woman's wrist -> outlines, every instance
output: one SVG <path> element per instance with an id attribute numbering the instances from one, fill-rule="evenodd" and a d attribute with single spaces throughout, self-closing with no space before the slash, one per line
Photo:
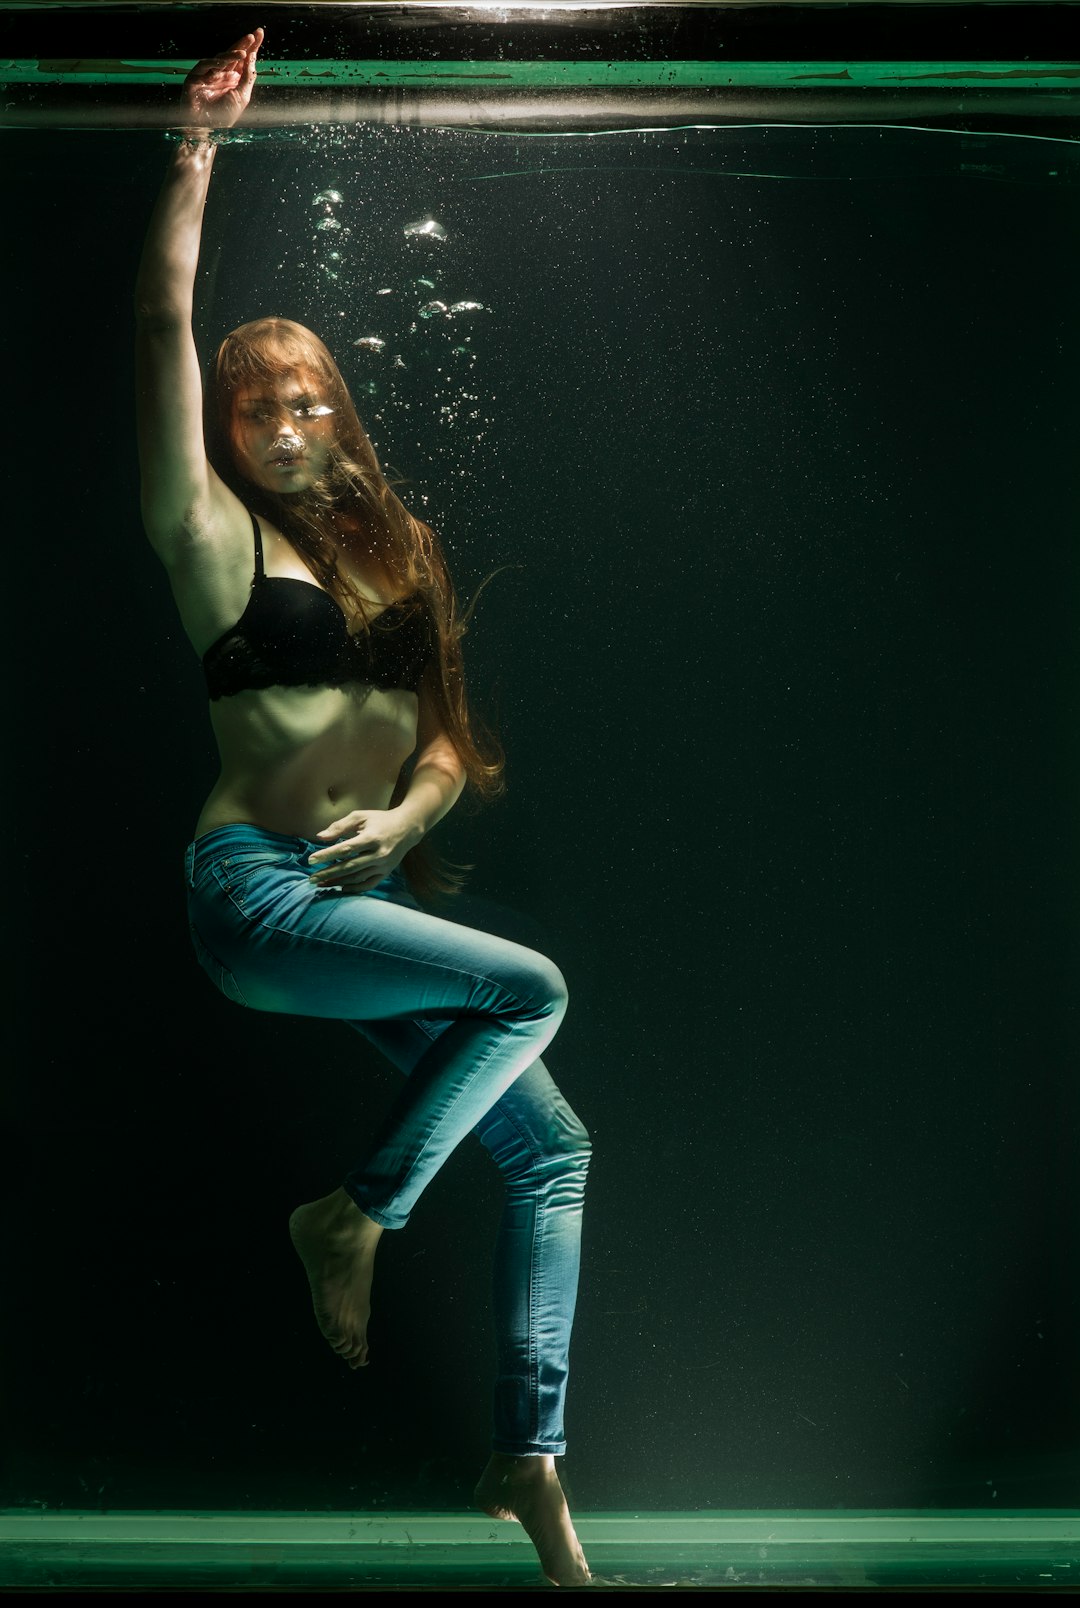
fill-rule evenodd
<path id="1" fill-rule="evenodd" d="M 201 188 L 207 184 L 213 167 L 217 148 L 216 141 L 196 136 L 190 138 L 185 135 L 175 133 L 170 137 L 175 141 L 170 161 L 171 173 L 183 183 L 193 182 Z"/>
<path id="2" fill-rule="evenodd" d="M 169 137 L 176 140 L 179 148 L 183 150 L 194 149 L 212 149 L 216 146 L 218 131 L 214 129 L 202 127 L 193 127 L 171 133 Z"/>
<path id="3" fill-rule="evenodd" d="M 409 809 L 407 802 L 403 802 L 395 807 L 393 812 L 398 818 L 402 831 L 402 839 L 407 851 L 414 847 L 425 837 L 429 826 L 420 818 L 420 814 L 415 805 Z"/>

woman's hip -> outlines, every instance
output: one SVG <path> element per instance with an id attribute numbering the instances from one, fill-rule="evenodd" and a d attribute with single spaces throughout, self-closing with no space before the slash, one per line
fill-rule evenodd
<path id="1" fill-rule="evenodd" d="M 226 995 L 259 1008 L 354 1019 L 504 1008 L 507 1000 L 549 1013 L 561 996 L 565 1005 L 565 984 L 557 967 L 539 952 L 421 910 L 399 869 L 363 895 L 341 894 L 310 882 L 309 855 L 322 845 L 244 825 L 217 828 L 187 847 L 185 862 L 189 921 L 199 961 Z"/>

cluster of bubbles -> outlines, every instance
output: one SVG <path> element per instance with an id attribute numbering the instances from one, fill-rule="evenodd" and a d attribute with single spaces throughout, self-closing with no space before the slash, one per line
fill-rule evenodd
<path id="1" fill-rule="evenodd" d="M 317 234 L 342 235 L 342 243 L 352 232 L 335 216 L 334 207 L 342 203 L 341 193 L 334 189 L 325 189 L 317 194 L 312 205 L 321 213 L 315 225 Z M 330 249 L 316 258 L 318 270 L 332 285 L 340 282 L 344 255 L 340 249 Z"/>
<path id="2" fill-rule="evenodd" d="M 316 267 L 344 322 L 353 322 L 366 301 L 369 312 L 360 330 L 346 337 L 356 357 L 348 380 L 373 439 L 385 427 L 391 456 L 408 457 L 413 447 L 451 459 L 447 467 L 454 478 L 466 477 L 493 422 L 490 395 L 482 397 L 476 372 L 478 354 L 474 343 L 480 322 L 491 310 L 480 301 L 460 294 L 455 300 L 441 290 L 440 280 L 453 272 L 453 244 L 446 227 L 431 215 L 403 224 L 402 247 L 393 281 L 372 287 L 359 283 L 349 264 L 357 254 L 348 245 L 353 232 L 340 214 L 346 202 L 340 189 L 328 187 L 314 195 Z M 429 421 L 437 427 L 436 441 L 415 439 Z"/>

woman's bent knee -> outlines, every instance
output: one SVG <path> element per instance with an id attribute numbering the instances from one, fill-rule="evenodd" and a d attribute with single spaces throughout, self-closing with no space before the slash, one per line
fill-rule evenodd
<path id="1" fill-rule="evenodd" d="M 565 1014 L 568 1004 L 568 989 L 566 981 L 560 969 L 549 961 L 547 970 L 548 986 L 548 995 L 550 1002 L 550 1013 L 560 1021 Z"/>
<path id="2" fill-rule="evenodd" d="M 586 1128 L 578 1121 L 576 1129 L 566 1134 L 561 1148 L 572 1164 L 583 1172 L 587 1171 L 593 1152 L 592 1142 Z"/>
<path id="3" fill-rule="evenodd" d="M 568 1005 L 568 988 L 561 970 L 542 954 L 533 952 L 525 966 L 513 974 L 506 975 L 503 984 L 505 991 L 504 998 L 510 1005 L 512 1014 L 547 1022 L 555 1030 L 561 1022 Z"/>
<path id="4" fill-rule="evenodd" d="M 560 1097 L 558 1103 L 553 1111 L 545 1133 L 542 1148 L 544 1160 L 549 1163 L 555 1163 L 562 1171 L 586 1173 L 592 1154 L 591 1139 L 584 1125 L 565 1101 Z"/>

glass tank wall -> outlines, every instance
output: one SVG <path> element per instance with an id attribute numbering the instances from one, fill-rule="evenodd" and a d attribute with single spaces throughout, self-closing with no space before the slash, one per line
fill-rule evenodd
<path id="1" fill-rule="evenodd" d="M 342 1024 L 240 1010 L 211 989 L 188 946 L 180 862 L 217 767 L 199 666 L 141 525 L 133 408 L 132 285 L 185 70 L 257 22 L 268 32 L 251 117 L 220 142 L 206 210 L 194 325 L 204 366 L 227 330 L 267 313 L 299 320 L 327 341 L 405 504 L 439 531 L 462 599 L 481 591 L 465 646 L 470 695 L 508 754 L 505 799 L 451 812 L 434 841 L 475 870 L 441 915 L 541 949 L 564 971 L 571 1006 L 545 1060 L 594 1139 L 562 1478 L 596 1576 L 609 1584 L 1067 1588 L 1080 1570 L 1077 1366 L 1077 409 L 1080 135 L 1059 7 L 642 7 L 600 12 L 144 4 L 96 8 L 67 7 L 2 7 L 8 407 L 8 1183 L 1 1579 L 10 1587 L 543 1584 L 522 1532 L 469 1511 L 489 1445 L 493 1347 L 489 1282 L 501 1187 L 480 1145 L 464 1142 L 379 1257 L 368 1369 L 348 1372 L 321 1340 L 285 1224 L 293 1207 L 335 1188 L 388 1106 L 399 1074 Z M 788 69 L 814 63 L 847 81 L 816 105 Z M 894 48 L 878 55 L 857 30 L 861 10 Z M 476 71 L 509 59 L 516 79 L 484 86 Z"/>

